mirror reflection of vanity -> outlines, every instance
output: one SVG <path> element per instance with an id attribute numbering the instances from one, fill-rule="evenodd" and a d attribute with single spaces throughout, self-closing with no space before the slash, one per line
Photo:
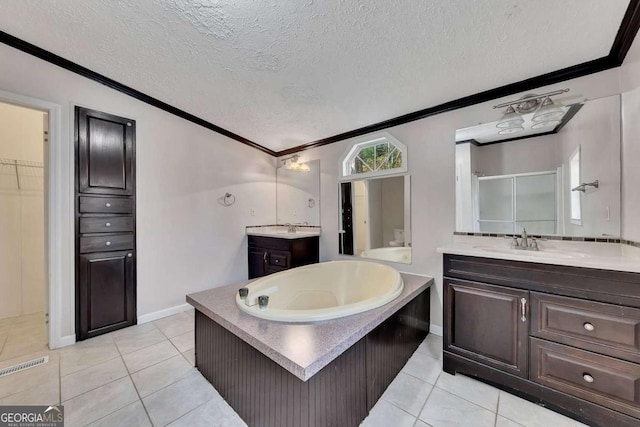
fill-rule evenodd
<path id="1" fill-rule="evenodd" d="M 620 102 L 619 95 L 576 103 L 573 95 L 573 103 L 557 102 L 563 112 L 550 127 L 535 127 L 534 112 L 518 115 L 515 129 L 506 131 L 498 126 L 508 113 L 499 121 L 479 124 L 456 131 L 456 231 L 495 234 L 521 234 L 525 228 L 529 234 L 537 235 L 587 237 L 620 237 L 620 183 L 621 179 L 620 156 Z"/>
<path id="2" fill-rule="evenodd" d="M 340 254 L 380 260 L 411 264 L 410 185 L 410 177 L 406 175 L 407 167 L 406 157 L 408 153 L 405 146 L 386 132 L 369 140 L 355 144 L 343 159 L 343 181 L 339 184 L 340 204 L 340 219 L 339 250 Z"/>
<path id="3" fill-rule="evenodd" d="M 276 208 L 277 224 L 287 224 L 315 226 L 320 226 L 320 161 L 316 160 L 298 163 L 296 158 L 295 162 L 286 163 L 277 169 L 276 176 L 277 183 L 276 190 Z M 294 167 L 289 166 L 294 163 Z"/>

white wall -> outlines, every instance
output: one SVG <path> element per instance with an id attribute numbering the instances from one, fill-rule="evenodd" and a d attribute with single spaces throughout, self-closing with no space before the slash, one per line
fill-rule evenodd
<path id="1" fill-rule="evenodd" d="M 404 176 L 399 177 L 393 177 L 381 179 L 382 203 L 382 247 L 388 247 L 390 241 L 395 240 L 394 233 L 394 229 L 405 229 L 404 220 L 404 210 L 405 206 L 404 199 Z"/>
<path id="2" fill-rule="evenodd" d="M 475 171 L 487 176 L 515 174 L 555 170 L 559 165 L 558 134 L 551 134 L 503 143 L 477 147 L 472 150 L 475 158 Z"/>
<path id="3" fill-rule="evenodd" d="M 91 81 L 4 45 L 0 45 L 0 90 L 16 93 L 58 104 L 62 106 L 62 143 L 67 146 L 68 157 L 64 159 L 65 172 L 62 178 L 72 187 L 73 129 L 73 107 L 77 104 L 137 120 L 137 171 L 138 317 L 185 303 L 185 294 L 246 279 L 247 271 L 245 225 L 272 223 L 275 218 L 275 161 L 272 157 Z M 62 335 L 74 334 L 74 284 L 70 282 L 64 285 L 62 300 Z M 237 202 L 231 207 L 223 207 L 218 199 L 226 192 L 235 194 Z M 69 219 L 68 228 L 72 230 L 72 203 L 61 208 Z M 60 244 L 61 250 L 71 252 L 73 248 L 68 241 Z M 256 215 L 251 217 L 250 208 L 256 208 Z"/>
<path id="4" fill-rule="evenodd" d="M 564 194 L 565 206 L 564 233 L 573 236 L 620 236 L 620 188 L 621 182 L 620 167 L 620 131 L 621 127 L 620 96 L 616 95 L 598 99 L 588 100 L 576 115 L 558 134 L 560 145 L 560 157 L 565 167 L 565 183 L 569 182 L 569 160 L 577 147 L 581 146 L 580 163 L 581 182 L 590 182 L 599 180 L 600 187 L 596 189 L 590 188 L 582 195 L 582 226 L 570 223 L 570 213 L 569 202 L 571 195 L 570 186 L 565 184 Z"/>
<path id="5" fill-rule="evenodd" d="M 18 178 L 14 166 L 0 165 L 0 273 L 0 318 L 45 311 L 44 228 L 45 220 L 44 215 L 43 168 L 18 167 Z M 43 126 L 46 113 L 0 102 L 0 158 L 11 160 L 22 160 L 43 163 Z"/>

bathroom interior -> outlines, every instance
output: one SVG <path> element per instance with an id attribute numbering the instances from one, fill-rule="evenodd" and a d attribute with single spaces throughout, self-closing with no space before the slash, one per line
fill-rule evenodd
<path id="1" fill-rule="evenodd" d="M 15 405 L 54 406 L 64 413 L 65 425 L 182 426 L 527 426 L 636 426 L 640 424 L 640 171 L 640 0 L 495 3 L 484 1 L 310 3 L 286 2 L 63 2 L 53 5 L 30 1 L 0 3 L 0 415 Z"/>

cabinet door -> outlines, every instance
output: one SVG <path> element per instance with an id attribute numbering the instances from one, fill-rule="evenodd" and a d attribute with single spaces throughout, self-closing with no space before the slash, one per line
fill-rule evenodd
<path id="1" fill-rule="evenodd" d="M 85 339 L 124 327 L 134 325 L 136 321 L 135 314 L 135 306 L 136 302 L 135 287 L 134 255 L 132 251 L 85 254 L 79 256 L 78 309 L 79 316 L 78 323 L 78 339 Z"/>
<path id="2" fill-rule="evenodd" d="M 76 107 L 76 139 L 78 158 L 78 190 L 80 194 L 133 195 L 134 187 L 134 155 L 135 121 L 97 111 Z"/>
<path id="3" fill-rule="evenodd" d="M 264 276 L 268 273 L 266 271 L 268 256 L 268 252 L 266 249 L 258 248 L 254 248 L 250 247 L 248 254 L 248 261 L 249 279 L 252 279 Z"/>
<path id="4" fill-rule="evenodd" d="M 528 354 L 529 296 L 528 291 L 445 278 L 444 284 L 445 330 L 444 342 L 446 350 L 524 378 L 528 377 Z"/>

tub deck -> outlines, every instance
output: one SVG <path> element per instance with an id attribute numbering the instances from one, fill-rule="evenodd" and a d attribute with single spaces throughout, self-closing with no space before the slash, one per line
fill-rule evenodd
<path id="1" fill-rule="evenodd" d="M 186 300 L 199 311 L 250 345 L 301 380 L 305 382 L 405 305 L 433 284 L 433 278 L 403 273 L 404 289 L 401 295 L 386 305 L 358 314 L 336 319 L 314 323 L 283 323 L 260 319 L 243 312 L 236 306 L 235 297 L 237 290 L 247 285 L 248 281 L 187 295 Z M 426 327 L 428 331 L 428 316 Z"/>
<path id="2" fill-rule="evenodd" d="M 316 323 L 304 324 L 282 323 L 255 318 L 241 311 L 235 304 L 235 292 L 247 282 L 190 295 L 186 300 L 196 308 L 195 323 L 195 338 L 196 366 L 248 425 L 266 427 L 287 427 L 358 426 L 378 400 L 428 333 L 429 325 L 430 287 L 434 280 L 428 277 L 403 274 L 404 291 L 397 299 L 379 308 L 347 317 Z"/>

